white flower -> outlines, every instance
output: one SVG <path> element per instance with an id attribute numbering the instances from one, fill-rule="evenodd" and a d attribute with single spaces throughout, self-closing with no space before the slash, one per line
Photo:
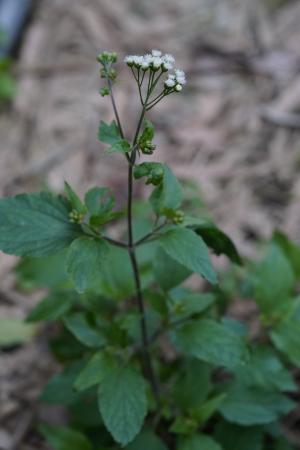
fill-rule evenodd
<path id="1" fill-rule="evenodd" d="M 162 62 L 162 58 L 158 57 L 154 57 L 152 62 L 153 68 L 158 69 L 161 67 L 163 60 Z"/>
<path id="2" fill-rule="evenodd" d="M 168 77 L 170 79 L 175 80 L 176 78 L 175 74 L 169 74 Z"/>
<path id="3" fill-rule="evenodd" d="M 178 84 L 175 86 L 175 91 L 179 92 L 182 91 L 182 85 Z"/>
<path id="4" fill-rule="evenodd" d="M 161 57 L 162 53 L 161 51 L 155 49 L 153 50 L 152 51 L 152 55 L 155 57 Z"/>
<path id="5" fill-rule="evenodd" d="M 186 80 L 185 77 L 176 77 L 176 81 L 180 84 L 182 85 L 186 84 Z"/>
<path id="6" fill-rule="evenodd" d="M 134 62 L 134 57 L 133 55 L 129 55 L 124 58 L 124 62 L 129 65 L 133 64 Z"/>
<path id="7" fill-rule="evenodd" d="M 147 70 L 149 67 L 149 62 L 148 62 L 144 60 L 143 61 L 141 65 L 142 69 Z"/>
<path id="8" fill-rule="evenodd" d="M 163 68 L 166 70 L 171 70 L 173 67 L 174 66 L 170 63 L 165 61 L 163 63 Z"/>
<path id="9" fill-rule="evenodd" d="M 164 62 L 169 63 L 171 64 L 175 62 L 175 57 L 174 59 L 173 55 L 169 54 L 165 54 L 163 58 L 164 60 Z"/>
<path id="10" fill-rule="evenodd" d="M 143 62 L 143 56 L 136 56 L 138 55 L 134 56 L 134 63 L 137 67 L 141 67 L 141 66 Z"/>
<path id="11" fill-rule="evenodd" d="M 168 78 L 167 81 L 166 79 L 164 84 L 169 88 L 171 88 L 175 86 L 176 82 L 172 79 Z"/>
<path id="12" fill-rule="evenodd" d="M 175 72 L 176 77 L 185 77 L 185 72 L 179 69 L 176 69 Z"/>

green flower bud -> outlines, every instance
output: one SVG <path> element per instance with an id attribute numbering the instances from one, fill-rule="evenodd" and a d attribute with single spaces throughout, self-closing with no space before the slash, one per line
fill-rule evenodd
<path id="1" fill-rule="evenodd" d="M 163 179 L 164 173 L 163 169 L 160 167 L 155 167 L 150 173 L 147 180 L 146 184 L 152 184 L 156 186 L 160 184 L 161 183 Z"/>
<path id="2" fill-rule="evenodd" d="M 173 223 L 175 224 L 179 224 L 183 222 L 184 218 L 184 212 L 180 210 L 177 210 L 174 214 L 172 218 Z"/>
<path id="3" fill-rule="evenodd" d="M 101 88 L 100 91 L 100 95 L 103 97 L 108 96 L 110 92 L 109 89 L 110 88 L 105 87 L 103 88 Z"/>

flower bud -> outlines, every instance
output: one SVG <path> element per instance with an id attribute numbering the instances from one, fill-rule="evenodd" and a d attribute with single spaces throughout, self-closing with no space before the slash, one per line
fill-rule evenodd
<path id="1" fill-rule="evenodd" d="M 103 97 L 108 96 L 110 92 L 109 89 L 110 88 L 105 87 L 103 88 L 101 88 L 100 91 L 100 95 Z"/>

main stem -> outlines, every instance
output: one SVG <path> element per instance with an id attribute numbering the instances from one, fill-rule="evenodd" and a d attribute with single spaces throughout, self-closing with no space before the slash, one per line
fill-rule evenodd
<path id="1" fill-rule="evenodd" d="M 133 240 L 132 219 L 132 209 L 133 187 L 133 168 L 132 164 L 129 164 L 128 173 L 128 207 L 127 211 L 128 227 L 128 249 L 133 271 L 136 291 L 136 295 L 140 316 L 140 322 L 143 346 L 142 349 L 144 364 L 144 368 L 146 375 L 150 381 L 153 393 L 158 404 L 159 404 L 159 390 L 158 385 L 154 371 L 149 350 L 149 339 L 147 327 L 144 301 L 142 292 L 140 275 L 136 256 L 135 247 Z"/>
<path id="2" fill-rule="evenodd" d="M 133 271 L 136 291 L 136 295 L 140 316 L 140 323 L 142 339 L 143 344 L 142 349 L 144 364 L 144 370 L 150 382 L 154 396 L 158 405 L 159 405 L 159 389 L 158 384 L 153 367 L 149 349 L 149 339 L 146 320 L 146 316 L 139 269 L 136 256 L 134 240 L 133 239 L 132 216 L 133 185 L 133 167 L 135 160 L 135 154 L 133 154 L 132 160 L 129 161 L 128 172 L 128 205 L 127 209 L 128 231 L 128 249 Z M 133 149 L 136 145 L 139 133 L 146 111 L 146 107 L 148 95 L 142 111 L 133 142 Z"/>

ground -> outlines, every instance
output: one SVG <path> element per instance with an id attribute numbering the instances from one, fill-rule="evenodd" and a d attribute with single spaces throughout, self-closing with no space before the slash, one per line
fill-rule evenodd
<path id="1" fill-rule="evenodd" d="M 98 93 L 101 83 L 95 56 L 104 49 L 118 51 L 121 59 L 127 54 L 140 53 L 156 47 L 175 55 L 179 66 L 187 72 L 188 84 L 183 93 L 169 98 L 151 116 L 158 130 L 156 158 L 171 164 L 176 174 L 183 180 L 193 180 L 198 185 L 205 203 L 216 223 L 231 235 L 244 256 L 254 257 L 259 253 L 255 242 L 270 237 L 274 228 L 285 230 L 294 240 L 299 240 L 300 218 L 300 181 L 298 175 L 300 164 L 299 132 L 300 128 L 300 97 L 299 2 L 271 2 L 239 0 L 215 1 L 212 6 L 208 0 L 76 0 L 43 0 L 38 3 L 24 36 L 16 69 L 18 92 L 12 107 L 0 114 L 1 151 L 0 156 L 0 195 L 13 195 L 20 192 L 37 190 L 46 185 L 57 191 L 62 190 L 64 179 L 80 192 L 94 185 L 111 185 L 115 190 L 121 202 L 124 198 L 125 175 L 122 158 L 105 155 L 97 137 L 98 121 L 112 118 L 108 99 L 102 99 Z M 41 386 L 55 368 L 46 350 L 46 338 L 43 332 L 34 342 L 0 355 L 0 450 L 35 450 L 44 448 L 32 430 L 33 417 L 61 418 L 61 411 L 46 411 L 35 404 Z M 16 289 L 14 277 L 10 270 L 16 262 L 15 258 L 0 255 L 0 315 L 24 317 L 40 295 L 30 298 Z M 134 84 L 125 65 L 120 71 L 116 95 L 126 134 L 130 135 L 139 107 Z"/>

